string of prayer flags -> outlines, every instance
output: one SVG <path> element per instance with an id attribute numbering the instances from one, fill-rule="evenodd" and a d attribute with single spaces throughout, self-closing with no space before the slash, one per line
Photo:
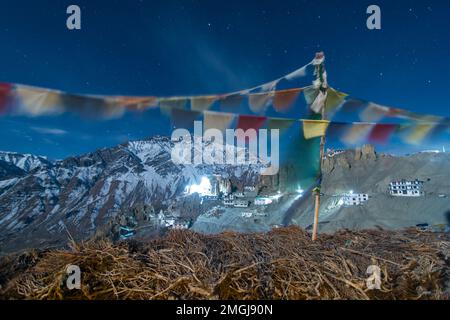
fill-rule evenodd
<path id="1" fill-rule="evenodd" d="M 255 87 L 246 90 L 249 92 L 264 92 L 275 91 L 275 90 L 277 86 L 282 80 L 291 81 L 299 78 L 304 77 L 308 74 L 308 67 L 312 65 L 312 60 L 311 62 L 296 70 L 286 75 L 274 80 Z"/>
<path id="2" fill-rule="evenodd" d="M 93 119 L 109 119 L 118 118 L 122 116 L 125 111 L 123 107 L 118 104 L 113 98 L 109 98 L 89 96 L 84 96 L 68 94 L 59 94 L 60 103 L 63 108 L 63 111 L 71 113 L 76 114 L 84 118 Z"/>
<path id="3" fill-rule="evenodd" d="M 419 114 L 403 109 L 396 108 L 380 105 L 372 102 L 359 99 L 351 98 L 346 97 L 345 101 L 341 105 L 339 109 L 348 114 L 357 114 L 360 120 L 366 122 L 379 122 L 385 118 L 394 118 L 426 123 L 435 123 L 442 122 L 450 124 L 450 119 L 438 116 Z"/>

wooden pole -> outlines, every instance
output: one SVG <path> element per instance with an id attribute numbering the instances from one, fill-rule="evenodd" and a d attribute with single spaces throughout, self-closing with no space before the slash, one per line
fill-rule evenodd
<path id="1" fill-rule="evenodd" d="M 320 204 L 320 191 L 316 191 L 315 194 L 315 206 L 314 221 L 313 228 L 312 241 L 314 241 L 317 239 L 318 229 L 319 212 Z"/>
<path id="2" fill-rule="evenodd" d="M 313 226 L 312 241 L 317 240 L 320 206 L 320 198 L 321 190 L 320 192 L 320 186 L 313 190 L 315 197 L 315 205 Z M 316 65 L 316 74 L 317 78 L 320 82 L 320 86 L 319 90 L 327 90 L 327 85 L 324 80 L 324 68 L 323 63 Z M 320 158 L 319 163 L 320 177 L 322 177 L 322 165 L 324 154 L 325 136 L 322 136 L 320 142 Z M 321 110 L 321 119 L 324 120 L 325 118 L 325 104 Z M 319 53 L 315 56 L 322 55 L 324 53 Z M 325 99 L 324 105 L 326 102 L 326 97 Z M 325 87 L 324 85 L 325 82 Z"/>

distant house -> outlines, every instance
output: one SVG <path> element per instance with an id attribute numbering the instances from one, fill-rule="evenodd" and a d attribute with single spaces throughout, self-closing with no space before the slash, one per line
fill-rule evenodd
<path id="1" fill-rule="evenodd" d="M 251 212 L 242 212 L 241 216 L 244 218 L 249 218 L 253 216 L 253 213 Z"/>
<path id="2" fill-rule="evenodd" d="M 234 200 L 230 199 L 224 199 L 223 202 L 224 205 L 227 206 L 234 206 L 235 202 L 234 204 Z"/>
<path id="3" fill-rule="evenodd" d="M 254 186 L 245 186 L 244 189 L 246 191 L 254 192 L 256 189 L 256 187 Z"/>
<path id="4" fill-rule="evenodd" d="M 235 195 L 233 194 L 229 194 L 229 195 L 224 197 L 224 200 L 234 200 L 235 199 Z"/>
<path id="5" fill-rule="evenodd" d="M 236 192 L 235 195 L 235 197 L 240 198 L 246 197 L 245 196 L 244 192 Z"/>
<path id="6" fill-rule="evenodd" d="M 244 200 L 236 200 L 234 203 L 234 207 L 247 208 L 249 206 L 249 202 Z"/>
<path id="7" fill-rule="evenodd" d="M 341 150 L 327 149 L 326 155 L 325 158 L 327 157 L 331 158 L 335 156 L 345 152 L 345 150 Z"/>
<path id="8" fill-rule="evenodd" d="M 368 201 L 369 197 L 368 194 L 356 194 L 350 193 L 352 194 L 347 194 L 342 197 L 342 201 L 345 206 L 354 206 L 361 205 L 365 202 Z"/>
<path id="9" fill-rule="evenodd" d="M 257 197 L 256 199 L 255 197 L 254 204 L 259 206 L 263 205 L 267 205 L 272 203 L 272 199 L 265 197 Z"/>
<path id="10" fill-rule="evenodd" d="M 175 218 L 166 218 L 164 221 L 164 226 L 169 228 L 174 226 L 176 222 Z"/>
<path id="11" fill-rule="evenodd" d="M 189 224 L 191 224 L 187 221 L 178 221 L 173 224 L 172 229 L 183 230 L 183 229 L 187 229 L 189 228 Z"/>
<path id="12" fill-rule="evenodd" d="M 423 186 L 424 182 L 416 179 L 416 180 L 412 181 L 404 180 L 398 181 L 394 181 L 389 184 L 389 193 L 391 196 L 404 197 L 417 197 L 424 196 Z"/>

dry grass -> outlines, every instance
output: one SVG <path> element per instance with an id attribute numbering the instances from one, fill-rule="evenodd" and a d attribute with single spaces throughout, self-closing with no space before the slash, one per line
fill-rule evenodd
<path id="1" fill-rule="evenodd" d="M 295 227 L 274 230 L 267 234 L 249 234 L 227 233 L 216 235 L 203 235 L 188 231 L 172 231 L 165 237 L 146 243 L 131 242 L 115 244 L 105 241 L 95 241 L 71 245 L 70 249 L 44 252 L 39 254 L 33 253 L 28 269 L 20 268 L 19 274 L 5 276 L 8 280 L 0 294 L 2 298 L 49 299 L 449 299 L 445 286 L 449 279 L 448 261 L 449 249 L 448 236 L 411 230 L 398 233 L 379 231 L 353 232 L 345 231 L 332 235 L 320 235 L 318 242 L 311 242 L 309 233 Z M 69 291 L 65 285 L 66 276 L 65 269 L 68 264 L 78 265 L 82 272 L 82 289 Z M 370 290 L 366 289 L 367 267 L 374 264 L 382 269 L 382 290 Z M 17 259 L 9 258 L 0 268 L 1 273 L 6 273 L 17 264 Z"/>

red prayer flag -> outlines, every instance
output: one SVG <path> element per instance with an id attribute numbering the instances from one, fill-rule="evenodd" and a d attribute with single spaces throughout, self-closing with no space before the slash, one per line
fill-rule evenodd
<path id="1" fill-rule="evenodd" d="M 389 139 L 392 133 L 396 130 L 397 126 L 396 124 L 376 124 L 369 135 L 369 138 L 368 138 L 370 142 L 381 143 L 386 143 Z"/>
<path id="2" fill-rule="evenodd" d="M 2 114 L 6 113 L 6 109 L 11 96 L 10 95 L 12 87 L 12 85 L 7 83 L 0 83 L 0 114 Z"/>
<path id="3" fill-rule="evenodd" d="M 245 131 L 249 129 L 253 129 L 257 130 L 262 127 L 267 118 L 262 116 L 261 116 L 240 115 L 238 121 L 237 128 Z"/>
<path id="4" fill-rule="evenodd" d="M 245 132 L 249 129 L 253 129 L 257 131 L 258 129 L 262 127 L 267 118 L 262 116 L 261 116 L 240 115 L 238 121 L 237 125 L 237 129 L 241 129 Z M 242 138 L 242 134 L 241 136 L 239 133 L 238 138 Z"/>

